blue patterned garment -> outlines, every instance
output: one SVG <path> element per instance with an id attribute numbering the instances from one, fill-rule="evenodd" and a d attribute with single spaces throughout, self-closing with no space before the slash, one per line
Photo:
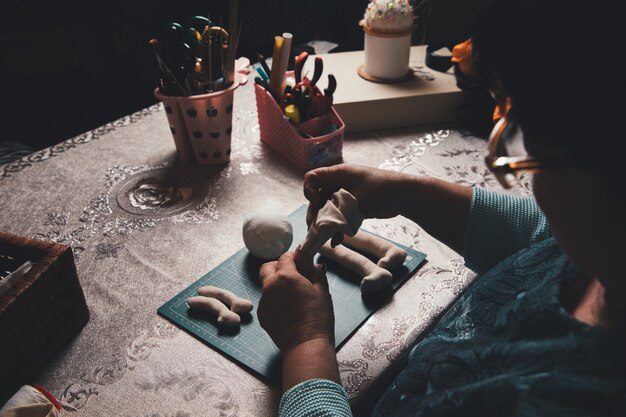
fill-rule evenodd
<path id="1" fill-rule="evenodd" d="M 412 350 L 407 365 L 381 399 L 373 413 L 377 416 L 626 416 L 626 344 L 607 329 L 585 325 L 571 317 L 561 306 L 558 299 L 561 285 L 577 279 L 579 275 L 552 238 L 544 218 L 532 198 L 515 197 L 475 188 L 466 235 L 465 252 L 467 265 L 482 275 Z M 326 415 L 335 415 L 331 406 Z"/>

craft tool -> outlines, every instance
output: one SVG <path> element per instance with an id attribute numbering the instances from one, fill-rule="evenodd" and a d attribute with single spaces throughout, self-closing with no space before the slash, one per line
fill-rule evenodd
<path id="1" fill-rule="evenodd" d="M 314 73 L 313 77 L 310 82 L 311 86 L 314 87 L 321 77 L 321 76 L 323 72 L 323 61 L 322 57 L 318 56 L 315 59 Z"/>
<path id="2" fill-rule="evenodd" d="M 285 93 L 283 96 L 283 107 L 285 107 L 290 104 L 294 104 L 294 98 L 292 93 Z"/>
<path id="3" fill-rule="evenodd" d="M 293 35 L 290 33 L 285 32 L 283 35 L 284 43 L 282 51 L 281 59 L 280 64 L 281 64 L 280 68 L 279 68 L 282 74 L 280 88 L 281 96 L 286 84 L 286 72 L 288 68 L 291 46 Z"/>
<path id="4" fill-rule="evenodd" d="M 176 77 L 169 67 L 162 58 L 159 52 L 159 44 L 158 40 L 153 38 L 149 41 L 149 45 L 153 48 L 159 67 L 161 71 L 162 79 L 162 86 L 165 90 L 164 93 L 171 95 L 186 95 L 187 92 L 181 83 Z"/>
<path id="5" fill-rule="evenodd" d="M 204 31 L 207 26 L 213 26 L 211 22 L 207 17 L 201 16 L 192 16 L 185 21 L 185 25 L 187 28 L 191 28 L 195 29 L 198 34 L 198 41 L 202 40 L 201 39 L 201 35 Z"/>
<path id="6" fill-rule="evenodd" d="M 298 107 L 294 104 L 287 104 L 285 107 L 285 115 L 293 122 L 297 124 L 301 123 L 300 122 L 300 116 Z"/>
<path id="7" fill-rule="evenodd" d="M 258 84 L 266 90 L 270 95 L 277 103 L 279 102 L 277 98 L 275 97 L 273 92 L 269 86 L 268 81 L 264 80 L 260 77 L 255 77 L 255 83 Z"/>
<path id="8" fill-rule="evenodd" d="M 275 39 L 272 62 L 272 67 L 270 71 L 270 87 L 276 97 L 281 98 L 284 90 L 287 65 L 291 46 L 292 35 L 284 32 L 282 36 L 276 36 Z"/>
<path id="9" fill-rule="evenodd" d="M 259 53 L 257 53 L 257 57 L 260 64 L 262 68 L 269 77 L 271 73 L 269 66 L 267 64 L 263 55 Z"/>
<path id="10" fill-rule="evenodd" d="M 284 38 L 281 36 L 275 36 L 272 61 L 272 65 L 269 76 L 270 76 L 270 80 L 269 85 L 272 91 L 278 96 L 280 96 L 282 92 L 280 90 L 282 82 L 282 78 L 285 75 L 280 73 L 280 68 L 281 66 L 280 61 L 282 57 L 282 50 L 284 46 Z"/>
<path id="11" fill-rule="evenodd" d="M 263 80 L 269 80 L 269 78 L 268 76 L 262 68 L 258 67 L 255 66 L 255 69 L 259 75 Z"/>
<path id="12" fill-rule="evenodd" d="M 184 28 L 186 36 L 186 41 L 192 49 L 196 56 L 200 56 L 200 49 L 201 35 L 206 27 L 212 25 L 208 18 L 201 16 L 192 16 L 186 20 L 184 24 Z"/>
<path id="13" fill-rule="evenodd" d="M 226 67 L 224 70 L 225 75 L 223 85 L 223 89 L 227 88 L 234 83 L 235 77 L 236 53 L 239 37 L 240 39 L 242 25 L 238 24 L 238 31 L 236 36 L 229 37 L 228 51 L 227 54 Z"/>
<path id="14" fill-rule="evenodd" d="M 208 87 L 209 91 L 215 90 L 215 82 L 220 78 L 226 76 L 223 72 L 225 59 L 224 54 L 225 45 L 228 45 L 229 34 L 226 30 L 219 26 L 208 27 L 207 25 L 202 35 L 201 47 L 201 70 L 205 83 Z"/>
<path id="15" fill-rule="evenodd" d="M 310 117 L 314 118 L 328 114 L 331 110 L 333 101 L 333 94 L 336 89 L 336 80 L 333 74 L 328 74 L 328 87 L 324 90 L 324 94 L 321 94 L 317 88 L 316 92 L 312 99 L 311 106 L 309 112 Z"/>
<path id="16" fill-rule="evenodd" d="M 161 75 L 161 82 L 160 89 L 166 95 L 181 95 L 185 96 L 215 91 L 227 88 L 234 83 L 236 70 L 235 65 L 236 51 L 241 31 L 241 25 L 238 21 L 238 12 L 239 0 L 230 0 L 229 21 L 229 32 L 222 27 L 221 20 L 219 26 L 213 25 L 210 19 L 202 16 L 193 16 L 187 19 L 184 25 L 172 21 L 163 27 L 160 41 L 155 39 L 150 40 L 150 45 L 154 50 Z"/>
<path id="17" fill-rule="evenodd" d="M 302 71 L 305 63 L 308 57 L 308 53 L 306 52 L 302 52 L 295 58 L 294 67 L 294 73 L 296 85 L 302 81 Z"/>
<path id="18" fill-rule="evenodd" d="M 226 88 L 234 83 L 235 73 L 234 63 L 235 59 L 237 45 L 240 31 L 238 27 L 238 8 L 239 0 L 230 0 L 229 21 L 229 25 L 228 29 L 230 33 L 227 57 L 227 68 L 224 75 L 227 78 L 223 88 Z"/>

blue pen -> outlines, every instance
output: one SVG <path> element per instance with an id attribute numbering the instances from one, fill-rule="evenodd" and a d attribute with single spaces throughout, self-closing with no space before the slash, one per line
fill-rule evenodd
<path id="1" fill-rule="evenodd" d="M 269 79 L 269 77 L 261 67 L 255 66 L 255 68 L 256 70 L 263 80 L 268 81 Z"/>

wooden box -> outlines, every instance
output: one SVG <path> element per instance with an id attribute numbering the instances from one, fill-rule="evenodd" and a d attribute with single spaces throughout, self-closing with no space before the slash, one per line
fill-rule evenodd
<path id="1" fill-rule="evenodd" d="M 21 385 L 33 382 L 32 378 L 76 336 L 89 319 L 89 313 L 83 292 L 78 279 L 72 252 L 69 246 L 46 241 L 34 240 L 0 231 L 0 253 L 17 259 L 30 260 L 35 265 L 0 298 L 0 404 L 4 403 Z"/>
<path id="2" fill-rule="evenodd" d="M 356 70 L 365 62 L 364 51 L 357 51 L 334 53 L 323 55 L 325 73 L 333 73 L 337 81 L 337 89 L 334 95 L 333 107 L 346 126 L 347 133 L 423 125 L 435 125 L 451 123 L 457 121 L 457 109 L 463 98 L 463 93 L 457 86 L 453 73 L 444 73 L 433 70 L 424 65 L 427 45 L 411 46 L 409 64 L 416 74 L 405 81 L 393 84 L 387 84 L 368 81 L 360 77 Z M 302 73 L 312 73 L 313 69 L 310 65 L 306 65 Z M 309 58 L 310 63 L 315 61 Z"/>

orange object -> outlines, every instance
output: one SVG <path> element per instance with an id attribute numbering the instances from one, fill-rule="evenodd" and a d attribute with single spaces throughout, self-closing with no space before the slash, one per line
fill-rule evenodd
<path id="1" fill-rule="evenodd" d="M 509 111 L 511 107 L 511 98 L 507 97 L 504 103 L 497 103 L 492 116 L 493 121 L 496 122 L 505 116 Z"/>
<path id="2" fill-rule="evenodd" d="M 464 42 L 456 45 L 453 48 L 451 61 L 458 64 L 461 72 L 467 77 L 474 80 L 477 76 L 477 74 L 472 62 L 472 42 L 471 38 Z"/>
<path id="3" fill-rule="evenodd" d="M 472 58 L 472 39 L 470 38 L 464 42 L 454 46 L 451 59 L 453 63 L 457 63 L 461 72 L 470 79 L 477 79 L 477 73 L 473 65 Z M 508 96 L 505 101 L 500 103 L 497 103 L 492 116 L 494 122 L 495 122 L 504 117 L 509 111 L 511 107 L 511 100 Z"/>

